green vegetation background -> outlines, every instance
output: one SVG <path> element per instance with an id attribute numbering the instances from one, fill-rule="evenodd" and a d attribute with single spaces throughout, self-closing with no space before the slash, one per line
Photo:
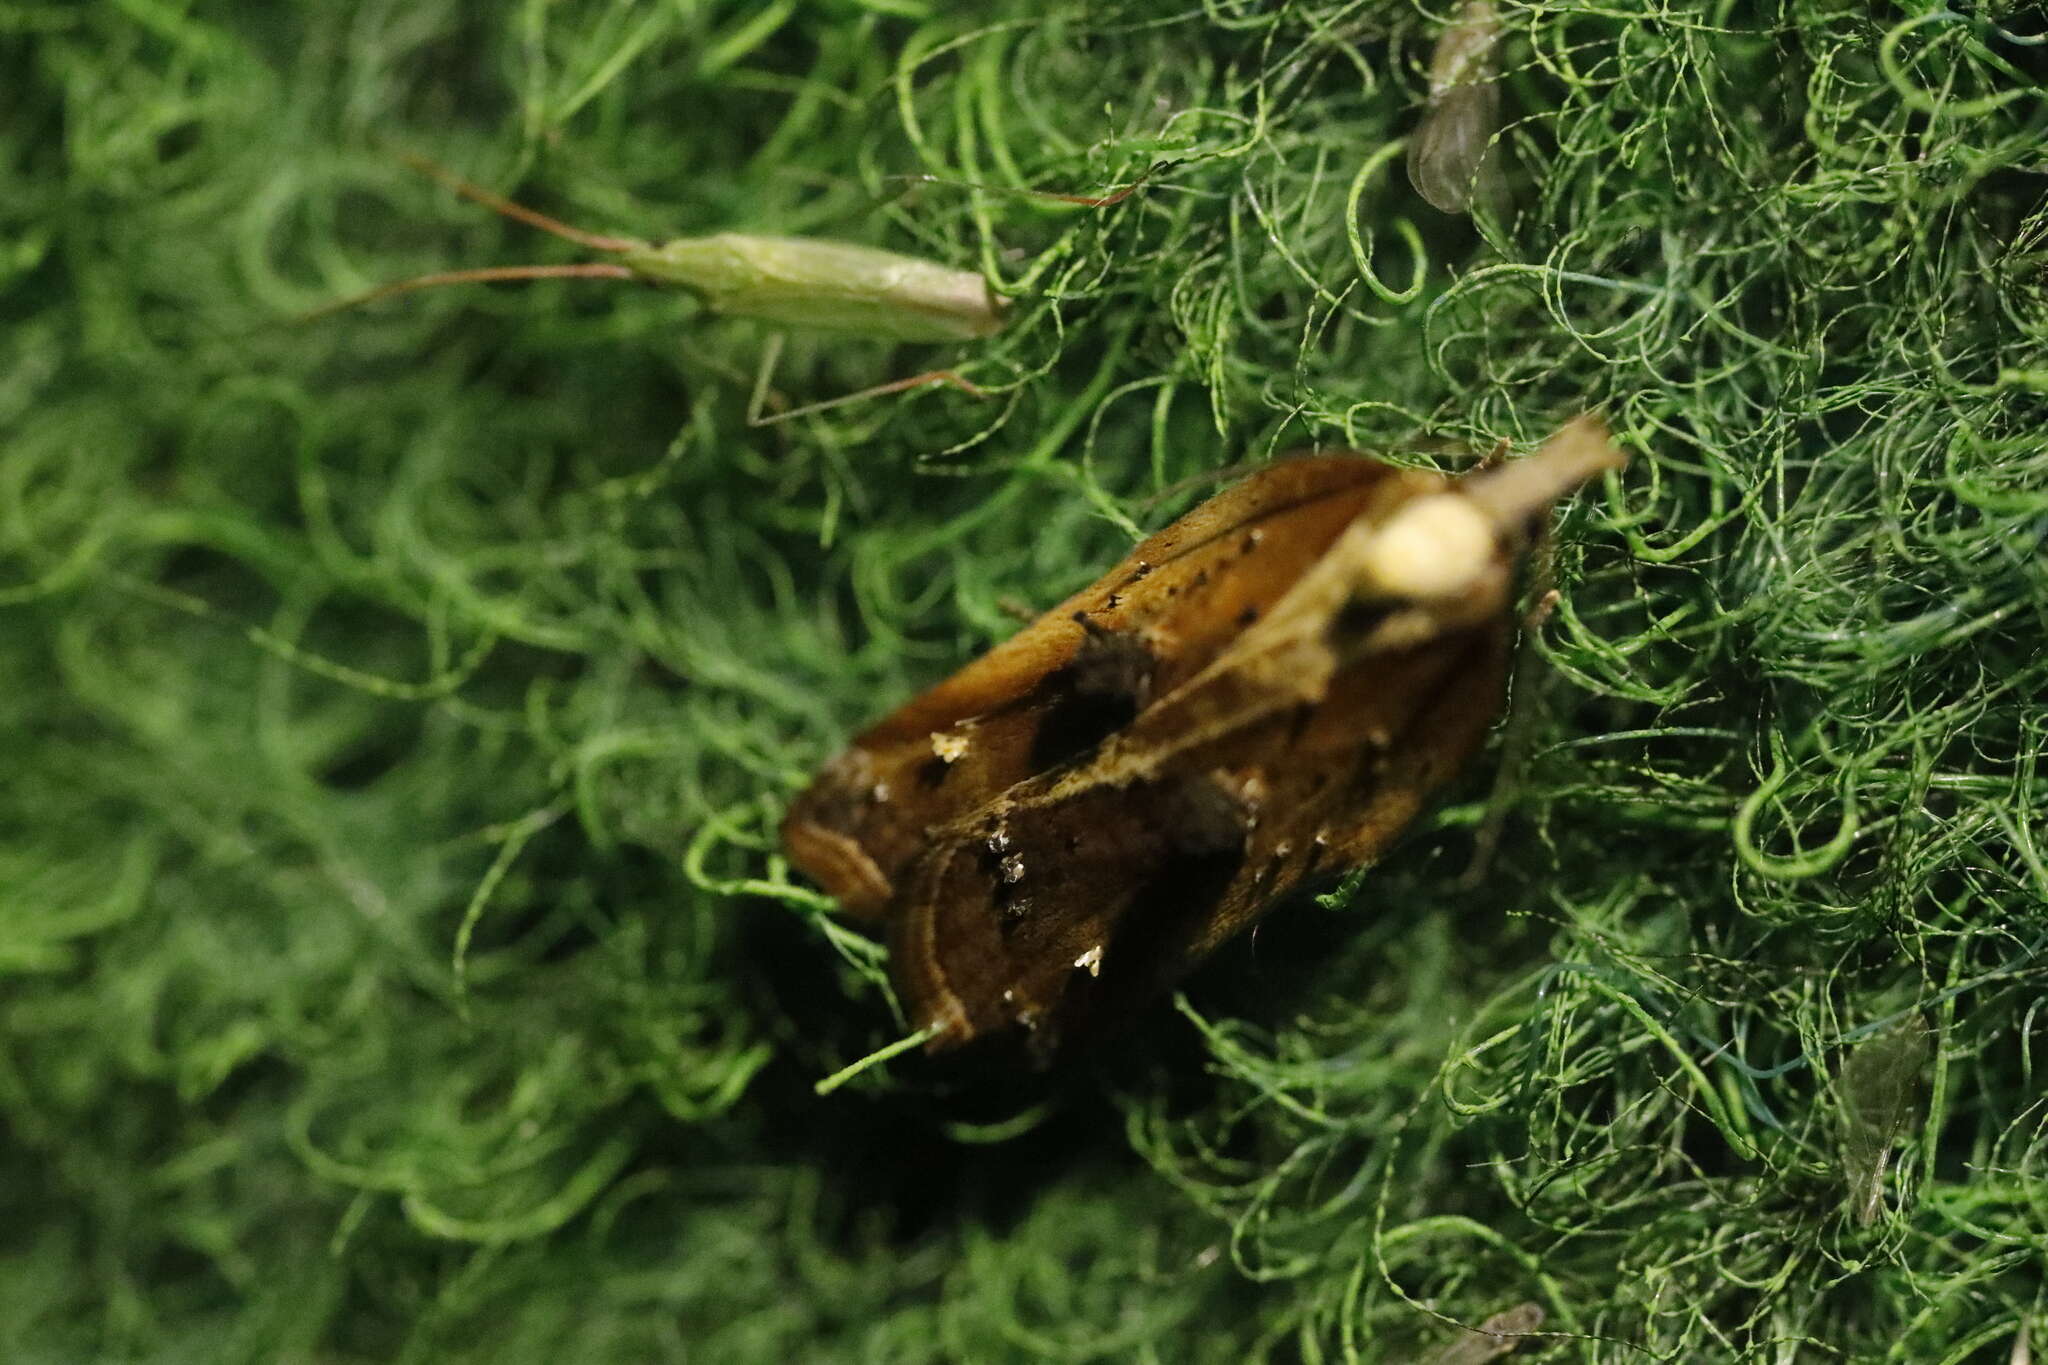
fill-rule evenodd
<path id="1" fill-rule="evenodd" d="M 1552 1332 L 1517 1358 L 2003 1360 L 2023 1320 L 2041 1336 L 2048 1225 L 2041 1076 L 2048 646 L 2048 27 L 2031 4 L 1506 1 L 1502 215 L 1478 227 L 1423 205 L 1400 165 L 1447 2 L 544 1 L 0 0 L 0 1358 L 10 1362 L 1410 1360 L 1454 1346 L 1454 1325 L 1535 1301 Z M 1005 604 L 1049 605 L 1211 485 L 1154 497 L 1195 475 L 1317 444 L 1448 463 L 1596 403 L 1608 410 L 1636 462 L 1560 514 L 1557 606 L 1522 674 L 1515 730 L 1347 901 L 1289 909 L 1116 1050 L 1051 1083 L 893 1063 L 820 1100 L 811 1083 L 900 1034 L 867 950 L 776 857 L 780 807 L 852 728 L 1016 627 Z M 774 385 L 792 403 L 954 363 L 999 396 L 922 390 L 758 431 L 740 419 L 768 333 L 668 293 L 587 282 L 425 293 L 295 327 L 294 314 L 398 275 L 576 253 L 452 197 L 395 160 L 414 150 L 587 227 L 653 236 L 736 228 L 855 237 L 982 270 L 1016 305 L 1002 337 L 949 349 L 792 333 Z M 1507 743 L 1523 748 L 1497 856 L 1463 885 Z M 1125 203 L 1091 210 L 956 183 L 1083 191 L 1125 182 L 1174 162 Z"/>

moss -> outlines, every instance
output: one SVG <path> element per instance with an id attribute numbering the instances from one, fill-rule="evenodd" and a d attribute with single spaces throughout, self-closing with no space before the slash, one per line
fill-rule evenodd
<path id="1" fill-rule="evenodd" d="M 1400 3 L 463 5 L 0 4 L 0 716 L 0 1354 L 11 1360 L 1313 1360 L 1418 1358 L 1525 1300 L 1544 1308 L 1544 1359 L 2001 1358 L 2039 1297 L 2044 1156 L 2033 1045 L 2048 914 L 2042 752 L 2048 690 L 2048 218 L 2041 209 L 2048 34 L 2018 6 L 1503 4 L 1501 187 L 1472 222 L 1429 209 L 1400 175 L 1441 15 Z M 1226 467 L 1317 444 L 1444 462 L 1603 404 L 1638 456 L 1613 493 L 1576 498 L 1558 527 L 1560 602 L 1520 678 L 1507 825 L 1477 889 L 1460 881 L 1489 798 L 1483 771 L 1333 909 L 1306 902 L 1230 953 L 1114 1055 L 1048 1085 L 891 1063 L 821 1100 L 811 1083 L 896 1036 L 874 950 L 787 876 L 772 835 L 783 802 L 854 726 L 1014 628 L 1004 604 L 1056 602 Z M 756 430 L 742 419 L 768 332 L 668 293 L 581 281 L 417 294 L 297 326 L 295 315 L 382 281 L 453 266 L 578 257 L 406 170 L 414 151 L 584 227 L 653 238 L 730 229 L 843 236 L 980 270 L 1016 302 L 1000 336 L 950 349 L 791 333 L 773 386 L 798 403 L 950 364 L 996 396 L 919 389 Z M 1097 209 L 972 186 L 1098 192 L 1168 162 L 1136 195 Z"/>

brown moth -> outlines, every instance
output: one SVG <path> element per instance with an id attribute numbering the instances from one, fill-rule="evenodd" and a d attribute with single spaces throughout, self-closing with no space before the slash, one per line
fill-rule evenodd
<path id="1" fill-rule="evenodd" d="M 1104 577 L 860 735 L 794 803 L 781 831 L 790 859 L 856 916 L 884 921 L 897 989 L 931 1052 L 1018 1030 L 1034 1059 L 1157 994 L 1307 878 L 1373 860 L 1479 745 L 1501 702 L 1512 630 L 1508 610 L 1513 568 L 1537 518 L 1560 494 L 1624 460 L 1597 419 L 1580 417 L 1525 459 L 1455 479 L 1350 455 L 1289 459 L 1247 478 L 1146 540 Z"/>

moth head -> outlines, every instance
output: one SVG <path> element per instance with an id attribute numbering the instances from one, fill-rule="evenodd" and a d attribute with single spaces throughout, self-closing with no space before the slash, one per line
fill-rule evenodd
<path id="1" fill-rule="evenodd" d="M 1559 430 L 1528 458 L 1456 480 L 1446 491 L 1422 495 L 1402 505 L 1378 528 L 1362 560 L 1370 582 L 1388 595 L 1423 601 L 1468 597 L 1499 576 L 1502 559 L 1525 541 L 1530 524 L 1557 498 L 1599 472 L 1623 466 L 1625 458 L 1598 417 L 1582 416 Z"/>
<path id="2" fill-rule="evenodd" d="M 1418 497 L 1400 507 L 1372 536 L 1363 553 L 1363 572 L 1378 594 L 1399 599 L 1426 602 L 1469 595 L 1494 569 L 1500 545 L 1498 529 L 1482 509 L 1454 490 Z"/>

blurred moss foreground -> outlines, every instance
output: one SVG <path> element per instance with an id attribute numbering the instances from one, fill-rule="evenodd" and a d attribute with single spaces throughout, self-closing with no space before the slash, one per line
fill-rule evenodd
<path id="1" fill-rule="evenodd" d="M 1425 205 L 1402 169 L 1447 0 L 1329 3 L 848 0 L 454 5 L 437 0 L 0 0 L 0 1359 L 10 1362 L 1473 1360 L 1500 1345 L 1458 1331 L 1528 1303 L 1544 1318 L 1515 1359 L 2004 1361 L 2024 1321 L 2044 1338 L 2043 942 L 2048 939 L 2048 274 L 2048 27 L 2031 4 L 1502 2 L 1500 181 L 1473 221 Z M 960 664 L 1214 486 L 1195 477 L 1307 446 L 1349 446 L 1447 466 L 1603 404 L 1637 459 L 1563 508 L 1553 574 L 1563 597 L 1523 662 L 1514 720 L 1449 800 L 1349 895 L 1287 909 L 1122 1043 L 1052 1081 L 896 1060 L 820 1100 L 811 1083 L 899 1035 L 876 960 L 777 859 L 773 829 L 786 798 L 857 724 Z M 950 364 L 994 393 L 899 393 L 761 429 L 742 419 L 771 331 L 661 291 L 586 280 L 425 292 L 294 325 L 306 309 L 423 270 L 585 257 L 408 171 L 409 150 L 591 230 L 653 237 L 734 229 L 843 236 L 978 270 L 1015 303 L 1001 336 L 947 348 L 791 332 L 768 398 L 792 406 Z M 964 185 L 1102 193 L 1168 163 L 1138 194 L 1097 209 Z"/>

